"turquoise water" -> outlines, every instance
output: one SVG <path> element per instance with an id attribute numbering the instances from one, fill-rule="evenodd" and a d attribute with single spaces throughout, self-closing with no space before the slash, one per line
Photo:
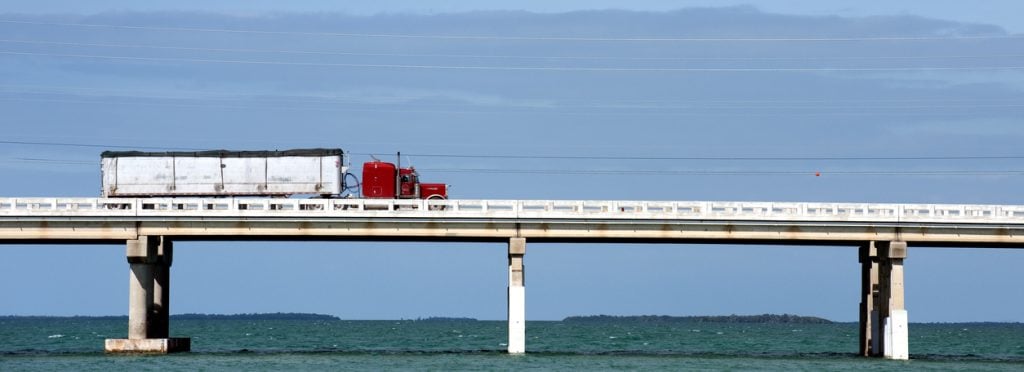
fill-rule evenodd
<path id="1" fill-rule="evenodd" d="M 102 351 L 103 339 L 125 337 L 126 319 L 0 319 L 0 371 L 17 370 L 291 370 L 506 370 L 587 369 L 675 370 L 684 369 L 721 370 L 1024 370 L 1024 324 L 911 324 L 911 362 L 859 358 L 855 354 L 858 337 L 856 324 L 801 325 L 785 324 L 653 324 L 618 322 L 592 324 L 528 321 L 527 356 L 505 355 L 506 323 L 498 321 L 438 321 L 172 320 L 172 337 L 192 337 L 193 353 L 166 355 L 105 355 Z"/>

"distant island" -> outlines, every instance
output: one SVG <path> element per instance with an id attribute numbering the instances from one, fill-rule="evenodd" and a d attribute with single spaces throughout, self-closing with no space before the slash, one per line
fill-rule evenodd
<path id="1" fill-rule="evenodd" d="M 330 315 L 307 313 L 258 313 L 236 314 L 227 315 L 225 314 L 204 314 L 189 313 L 185 314 L 170 315 L 171 320 L 340 320 L 340 318 Z M 125 314 L 120 316 L 0 316 L 0 320 L 5 319 L 128 319 Z"/>
<path id="2" fill-rule="evenodd" d="M 827 319 L 816 317 L 802 316 L 787 314 L 764 314 L 760 315 L 738 315 L 716 316 L 676 316 L 654 315 L 628 316 L 595 315 L 587 316 L 572 316 L 565 318 L 562 322 L 571 323 L 625 322 L 652 323 L 739 323 L 762 324 L 832 324 L 833 322 Z"/>
<path id="3" fill-rule="evenodd" d="M 202 314 L 189 313 L 185 314 L 171 315 L 170 318 L 180 320 L 223 320 L 228 319 L 251 320 L 340 320 L 340 318 L 331 315 L 308 313 L 260 313 L 238 314 L 229 315 L 219 314 Z"/>

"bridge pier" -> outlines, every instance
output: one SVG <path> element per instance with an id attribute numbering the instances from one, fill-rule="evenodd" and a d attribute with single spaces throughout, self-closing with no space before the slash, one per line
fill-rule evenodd
<path id="1" fill-rule="evenodd" d="M 894 241 L 892 242 L 871 242 L 861 247 L 862 281 L 860 321 L 860 330 L 861 336 L 860 353 L 865 356 L 881 356 L 888 359 L 905 360 L 909 359 L 909 343 L 908 318 L 904 300 L 904 272 L 903 263 L 907 253 L 907 243 Z"/>
<path id="2" fill-rule="evenodd" d="M 878 288 L 878 256 L 876 244 L 873 240 L 861 246 L 859 254 L 861 266 L 861 286 L 860 319 L 860 347 L 859 352 L 861 356 L 868 357 L 878 354 L 874 350 L 878 350 L 876 332 L 875 328 L 878 323 L 875 307 Z"/>
<path id="3" fill-rule="evenodd" d="M 882 245 L 879 249 L 879 299 L 878 304 L 881 333 L 880 342 L 883 356 L 888 359 L 909 360 L 909 345 L 908 318 L 904 300 L 904 270 L 903 265 L 907 252 L 907 243 L 894 241 Z"/>
<path id="4" fill-rule="evenodd" d="M 169 297 L 170 269 L 173 259 L 173 244 L 167 237 L 155 236 L 141 236 L 135 240 L 128 240 L 126 246 L 126 256 L 130 267 L 128 339 L 106 339 L 105 344 L 105 351 L 109 353 L 170 353 L 190 350 L 190 338 L 169 338 Z"/>
<path id="5" fill-rule="evenodd" d="M 523 262 L 526 248 L 526 238 L 510 238 L 508 246 L 508 261 L 509 265 L 508 276 L 508 354 L 525 354 L 526 331 L 525 326 L 525 274 Z"/>

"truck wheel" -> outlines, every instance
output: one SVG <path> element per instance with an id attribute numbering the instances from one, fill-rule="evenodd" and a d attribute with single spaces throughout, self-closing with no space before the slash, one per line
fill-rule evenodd
<path id="1" fill-rule="evenodd" d="M 438 211 L 445 210 L 446 206 L 442 205 L 428 205 L 428 210 L 434 211 Z M 432 200 L 443 200 L 446 198 L 436 195 L 432 195 L 426 199 L 428 202 Z"/>

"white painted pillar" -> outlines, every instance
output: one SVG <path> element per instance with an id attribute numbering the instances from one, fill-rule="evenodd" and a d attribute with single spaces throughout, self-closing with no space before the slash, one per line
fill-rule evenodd
<path id="1" fill-rule="evenodd" d="M 887 359 L 904 360 L 909 360 L 909 340 L 908 319 L 907 310 L 892 310 L 889 319 L 886 324 L 886 339 L 891 341 L 885 345 L 885 355 Z"/>
<path id="2" fill-rule="evenodd" d="M 520 354 L 525 353 L 526 330 L 525 325 L 525 275 L 523 262 L 526 246 L 525 238 L 510 238 L 508 248 L 508 260 L 509 264 L 508 277 L 508 354 Z"/>

